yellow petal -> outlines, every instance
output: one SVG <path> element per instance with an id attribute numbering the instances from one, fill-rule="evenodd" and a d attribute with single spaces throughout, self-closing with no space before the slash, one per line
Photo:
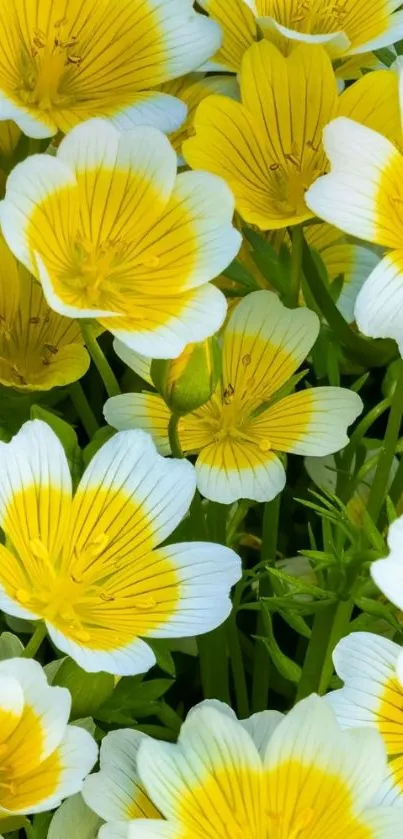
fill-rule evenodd
<path id="1" fill-rule="evenodd" d="M 257 28 L 254 14 L 243 0 L 202 0 L 200 5 L 207 11 L 211 18 L 220 24 L 223 34 L 223 44 L 213 58 L 213 62 L 218 68 L 237 73 L 239 71 L 244 53 L 257 37 Z"/>
<path id="2" fill-rule="evenodd" d="M 287 60 L 273 45 L 261 41 L 250 48 L 244 57 L 241 74 L 242 105 L 220 97 L 212 97 L 201 103 L 197 111 L 194 124 L 196 135 L 183 143 L 183 152 L 186 159 L 193 167 L 205 168 L 225 178 L 233 190 L 238 211 L 245 220 L 265 230 L 285 227 L 309 218 L 311 214 L 304 201 L 305 192 L 320 174 L 324 173 L 327 163 L 322 144 L 322 129 L 336 113 L 337 89 L 330 61 L 321 47 L 298 46 Z"/>
<path id="3" fill-rule="evenodd" d="M 399 78 L 398 73 L 391 70 L 379 70 L 365 75 L 344 91 L 339 100 L 338 114 L 352 119 L 384 135 L 399 147 L 402 147 L 402 133 L 399 104 Z"/>

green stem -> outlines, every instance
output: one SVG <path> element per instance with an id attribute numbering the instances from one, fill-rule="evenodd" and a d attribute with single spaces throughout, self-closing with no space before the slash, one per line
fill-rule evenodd
<path id="1" fill-rule="evenodd" d="M 236 618 L 236 607 L 239 603 L 241 590 L 238 585 L 235 590 L 233 610 L 227 622 L 227 635 L 228 647 L 234 684 L 237 712 L 239 718 L 247 718 L 250 714 L 248 694 L 243 657 L 242 652 Z"/>
<path id="2" fill-rule="evenodd" d="M 205 634 L 198 636 L 197 640 L 199 652 L 199 661 L 204 698 L 216 698 L 230 705 L 229 668 L 227 649 L 227 627 L 225 623 L 214 630 Z M 212 541 L 226 545 L 226 519 L 228 511 L 228 506 L 209 501 L 206 516 L 208 538 Z"/>
<path id="3" fill-rule="evenodd" d="M 390 397 L 379 403 L 370 411 L 362 419 L 352 434 L 348 445 L 340 456 L 340 469 L 337 484 L 337 495 L 345 504 L 349 499 L 354 487 L 350 473 L 355 453 L 361 442 L 373 424 L 390 408 L 391 402 Z"/>
<path id="4" fill-rule="evenodd" d="M 369 514 L 376 524 L 378 518 L 387 493 L 388 483 L 398 440 L 403 416 L 403 359 L 399 361 L 399 369 L 395 388 L 392 399 L 390 412 L 385 436 L 382 448 L 370 493 L 367 510 Z"/>
<path id="5" fill-rule="evenodd" d="M 303 229 L 301 225 L 296 225 L 290 232 L 292 242 L 291 257 L 291 265 L 290 286 L 288 300 L 288 305 L 292 308 L 298 308 L 302 277 L 302 261 L 304 238 L 303 233 Z"/>
<path id="6" fill-rule="evenodd" d="M 80 325 L 83 338 L 90 356 L 98 371 L 102 379 L 109 397 L 118 396 L 121 392 L 118 382 L 94 334 L 92 324 L 81 321 Z"/>
<path id="7" fill-rule="evenodd" d="M 173 457 L 178 458 L 183 458 L 184 456 L 181 445 L 179 436 L 178 427 L 179 422 L 180 418 L 177 414 L 172 413 L 170 417 L 168 428 L 168 434 L 171 451 Z"/>
<path id="8" fill-rule="evenodd" d="M 69 386 L 70 396 L 74 406 L 89 439 L 91 439 L 99 428 L 99 425 L 94 414 L 81 385 L 78 381 Z"/>
<path id="9" fill-rule="evenodd" d="M 309 247 L 304 240 L 303 247 L 303 269 L 306 282 L 319 309 L 330 327 L 343 346 L 347 355 L 365 366 L 383 366 L 395 357 L 395 346 L 392 340 L 372 340 L 361 337 L 352 330 L 339 311 L 323 281 Z"/>
<path id="10" fill-rule="evenodd" d="M 332 655 L 336 644 L 347 634 L 354 603 L 342 600 L 332 604 L 316 613 L 313 624 L 312 633 L 309 643 L 297 691 L 296 700 L 298 701 L 316 692 L 322 695 L 326 693 L 329 686 L 333 671 Z"/>
<path id="11" fill-rule="evenodd" d="M 41 622 L 37 626 L 26 647 L 20 657 L 29 658 L 34 658 L 42 643 L 46 636 L 47 632 L 45 623 Z"/>
<path id="12" fill-rule="evenodd" d="M 252 713 L 267 709 L 270 678 L 270 662 L 265 645 L 257 640 L 254 646 L 254 652 L 252 686 Z M 263 518 L 261 560 L 269 565 L 274 565 L 276 555 L 281 495 L 278 495 L 274 500 L 265 504 Z M 261 578 L 259 585 L 259 596 L 263 598 L 268 597 L 272 594 L 270 578 L 267 574 Z M 256 636 L 265 637 L 265 611 L 262 605 L 257 619 Z"/>
<path id="13" fill-rule="evenodd" d="M 398 503 L 403 492 L 403 457 L 399 460 L 399 465 L 392 483 L 389 494 L 393 503 L 396 505 Z"/>

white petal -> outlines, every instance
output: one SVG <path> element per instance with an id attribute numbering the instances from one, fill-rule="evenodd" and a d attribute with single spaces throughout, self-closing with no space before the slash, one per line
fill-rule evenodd
<path id="1" fill-rule="evenodd" d="M 273 500 L 282 490 L 286 482 L 286 474 L 280 460 L 273 453 L 264 454 L 259 451 L 258 446 L 236 445 L 234 440 L 229 443 L 225 441 L 221 444 L 212 444 L 201 451 L 196 463 L 197 486 L 204 497 L 222 504 L 230 504 L 242 498 L 254 500 L 260 502 Z"/>
<path id="2" fill-rule="evenodd" d="M 403 354 L 403 321 L 401 314 L 403 303 L 403 251 L 397 251 L 389 254 L 378 264 L 365 283 L 357 298 L 355 308 L 355 317 L 359 328 L 365 335 L 375 338 L 392 338 L 396 340 L 401 354 Z"/>
<path id="3" fill-rule="evenodd" d="M 136 639 L 127 646 L 106 651 L 90 649 L 88 646 L 84 647 L 68 638 L 54 626 L 47 622 L 48 633 L 57 648 L 71 657 L 87 672 L 92 673 L 106 672 L 118 676 L 132 676 L 147 672 L 156 662 L 155 655 L 149 646 L 140 639 Z"/>
<path id="4" fill-rule="evenodd" d="M 76 839 L 96 839 L 101 822 L 99 818 L 87 807 L 81 795 L 76 794 L 64 802 L 54 815 L 50 824 L 48 834 L 48 839 L 66 839 L 70 835 Z"/>
<path id="5" fill-rule="evenodd" d="M 150 375 L 151 357 L 147 357 L 133 351 L 117 339 L 114 339 L 113 344 L 114 351 L 121 360 L 141 378 L 148 383 L 152 384 L 151 376 Z"/>
<path id="6" fill-rule="evenodd" d="M 108 399 L 104 406 L 103 413 L 108 424 L 120 431 L 137 428 L 147 432 L 151 435 L 159 453 L 165 456 L 170 454 L 171 450 L 168 435 L 168 425 L 170 417 L 170 411 L 160 396 L 153 393 L 126 393 Z"/>
<path id="7" fill-rule="evenodd" d="M 153 127 L 165 133 L 170 133 L 180 128 L 187 116 L 187 108 L 184 102 L 173 96 L 155 91 L 141 94 L 132 106 L 114 114 L 110 119 L 113 124 L 121 131 L 126 131 L 139 126 L 146 126 Z"/>
<path id="8" fill-rule="evenodd" d="M 106 821 L 124 821 L 129 819 L 139 788 L 140 782 L 137 770 L 137 756 L 140 745 L 146 736 L 140 732 L 129 729 L 123 729 L 108 733 L 102 741 L 100 755 L 100 771 L 87 777 L 84 783 L 82 794 L 88 806 L 102 818 Z"/>

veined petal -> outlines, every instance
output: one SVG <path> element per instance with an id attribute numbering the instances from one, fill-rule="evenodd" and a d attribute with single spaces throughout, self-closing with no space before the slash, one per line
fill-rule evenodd
<path id="1" fill-rule="evenodd" d="M 27 422 L 9 444 L 0 443 L 0 523 L 15 551 L 14 560 L 6 563 L 0 571 L 0 583 L 10 597 L 25 606 L 30 599 L 31 586 L 41 591 L 44 584 L 55 572 L 58 553 L 64 543 L 71 506 L 71 479 L 64 450 L 57 437 L 47 424 L 37 420 Z M 13 587 L 18 578 L 18 588 Z"/>
<path id="2" fill-rule="evenodd" d="M 258 750 L 262 760 L 266 753 L 271 738 L 277 727 L 284 718 L 284 714 L 274 710 L 265 710 L 254 714 L 250 717 L 240 721 L 242 725 L 249 734 Z"/>
<path id="3" fill-rule="evenodd" d="M 328 271 L 330 280 L 335 279 L 343 274 L 343 285 L 337 301 L 337 307 L 345 319 L 350 323 L 355 320 L 355 308 L 357 297 L 363 286 L 380 261 L 376 253 L 368 248 L 346 243 L 332 246 L 323 251 L 321 255 Z"/>
<path id="4" fill-rule="evenodd" d="M 168 435 L 168 427 L 170 416 L 170 412 L 164 401 L 159 395 L 151 393 L 126 393 L 108 399 L 104 406 L 104 415 L 108 424 L 120 431 L 138 428 L 149 433 L 153 439 L 158 452 L 165 456 L 171 453 Z"/>
<path id="5" fill-rule="evenodd" d="M 370 570 L 371 576 L 378 587 L 389 600 L 400 609 L 403 609 L 403 517 L 399 517 L 390 525 L 388 536 L 388 544 L 390 552 L 387 558 L 378 560 L 372 563 Z M 403 661 L 399 663 L 400 671 L 403 676 Z"/>
<path id="6" fill-rule="evenodd" d="M 63 244 L 75 229 L 78 221 L 78 207 L 75 200 L 77 182 L 73 171 L 61 161 L 49 155 L 33 155 L 15 167 L 8 178 L 5 198 L 0 204 L 0 220 L 3 234 L 12 252 L 32 273 L 36 274 L 36 264 L 33 251 L 42 238 L 42 234 L 49 235 L 49 228 L 53 229 L 49 245 L 58 242 L 56 254 L 63 253 Z M 34 215 L 39 225 L 35 230 L 35 235 L 31 241 L 29 231 Z M 42 204 L 48 207 L 48 212 L 44 211 L 38 216 L 39 208 Z M 50 195 L 53 201 L 48 205 Z"/>
<path id="7" fill-rule="evenodd" d="M 113 342 L 113 347 L 115 352 L 121 360 L 141 378 L 149 384 L 152 384 L 150 373 L 151 361 L 152 361 L 151 357 L 143 356 L 130 349 L 116 338 Z"/>
<path id="8" fill-rule="evenodd" d="M 140 747 L 138 759 L 139 774 L 149 794 L 164 816 L 187 828 L 186 835 L 200 834 L 221 839 L 225 836 L 237 834 L 239 823 L 255 829 L 255 835 L 264 835 L 265 822 L 261 760 L 257 750 L 250 736 L 237 721 L 211 707 L 207 707 L 203 704 L 193 711 L 182 726 L 177 746 L 152 741 Z"/>
<path id="9" fill-rule="evenodd" d="M 234 551 L 224 546 L 206 542 L 186 542 L 158 549 L 153 555 L 153 559 L 161 558 L 170 562 L 175 569 L 178 589 L 176 611 L 166 620 L 162 620 L 160 625 L 145 633 L 144 637 L 189 637 L 210 631 L 223 623 L 230 613 L 232 605 L 229 595 L 231 587 L 240 579 L 242 574 L 241 561 Z"/>
<path id="10" fill-rule="evenodd" d="M 119 626 L 119 634 L 110 632 L 111 620 L 113 621 L 109 610 L 104 610 L 98 618 L 99 623 L 90 640 L 93 646 L 89 646 L 88 637 L 89 633 L 84 634 L 85 642 L 74 640 L 50 622 L 46 622 L 49 635 L 56 647 L 77 662 L 82 669 L 89 673 L 106 672 L 116 676 L 131 676 L 145 673 L 156 664 L 156 657 L 148 644 L 136 637 L 131 641 L 127 641 L 127 636 L 133 637 L 134 633 L 132 626 L 126 621 L 124 626 L 122 621 Z"/>
<path id="11" fill-rule="evenodd" d="M 324 130 L 324 145 L 332 166 L 331 174 L 318 179 L 306 195 L 307 204 L 320 218 L 355 236 L 387 247 L 397 247 L 401 245 L 403 229 L 403 217 L 400 210 L 403 200 L 403 157 L 391 142 L 371 129 L 340 116 Z"/>
<path id="12" fill-rule="evenodd" d="M 204 69 L 220 69 L 237 73 L 240 69 L 243 56 L 247 49 L 257 38 L 257 28 L 254 14 L 243 0 L 201 0 L 200 4 L 208 13 L 210 17 L 220 25 L 223 33 L 223 41 L 220 48 L 213 57 L 212 62 Z"/>
<path id="13" fill-rule="evenodd" d="M 264 16 L 258 18 L 258 22 L 264 33 L 267 38 L 275 42 L 282 51 L 287 52 L 292 48 L 295 42 L 301 43 L 312 46 L 320 46 L 325 48 L 331 58 L 336 58 L 348 51 L 350 44 L 350 40 L 344 32 L 327 32 L 320 34 L 313 34 L 289 28 L 273 18 Z"/>
<path id="14" fill-rule="evenodd" d="M 72 129 L 81 121 L 96 117 L 107 118 L 119 131 L 127 131 L 140 126 L 152 127 L 166 133 L 177 130 L 185 120 L 187 111 L 185 104 L 175 97 L 156 91 L 136 92 L 133 103 L 118 110 L 116 104 L 116 98 L 112 97 L 108 106 L 107 101 L 103 109 L 98 102 L 91 112 L 87 102 L 75 105 L 74 109 L 58 114 L 58 123 L 63 121 L 65 133 Z"/>
<path id="15" fill-rule="evenodd" d="M 106 825 L 102 828 L 99 834 L 100 839 L 186 839 L 187 834 L 186 829 L 175 823 L 170 822 L 138 819 L 134 822 L 123 826 L 122 824 Z"/>
<path id="16" fill-rule="evenodd" d="M 82 792 L 84 800 L 93 811 L 106 821 L 127 821 L 137 818 L 159 818 L 159 813 L 146 794 L 138 776 L 137 765 L 137 759 L 138 751 L 142 742 L 148 738 L 145 734 L 129 729 L 122 729 L 108 733 L 102 741 L 100 755 L 100 771 L 91 775 L 85 780 Z"/>
<path id="17" fill-rule="evenodd" d="M 20 722 L 24 707 L 24 692 L 19 682 L 15 678 L 5 675 L 0 672 L 0 685 L 1 693 L 0 708 L 1 736 L 2 744 L 11 735 Z"/>
<path id="18" fill-rule="evenodd" d="M 78 792 L 82 788 L 83 779 L 91 770 L 97 758 L 98 750 L 95 742 L 89 733 L 81 728 L 72 725 L 67 727 L 64 737 L 57 749 L 34 770 L 26 772 L 18 778 L 18 788 L 14 795 L 2 796 L 3 807 L 13 813 L 34 813 L 46 811 L 59 805 L 63 799 Z"/>
<path id="19" fill-rule="evenodd" d="M 127 317 L 100 319 L 104 326 L 123 343 L 129 348 L 144 355 L 156 358 L 176 358 L 188 343 L 202 341 L 216 332 L 221 326 L 225 318 L 227 307 L 225 296 L 213 285 L 208 284 L 174 297 L 151 297 L 147 300 L 139 301 L 134 304 L 132 313 Z"/>
<path id="20" fill-rule="evenodd" d="M 397 145 L 401 144 L 402 136 L 402 128 L 398 104 L 399 100 L 399 76 L 397 72 L 385 69 L 366 74 L 344 91 L 340 97 L 338 107 L 338 116 L 349 118 L 364 125 L 380 133 Z"/>
<path id="21" fill-rule="evenodd" d="M 271 452 L 264 452 L 256 445 L 245 440 L 238 440 L 229 438 L 220 442 L 212 443 L 203 448 L 197 459 L 196 464 L 197 485 L 202 495 L 210 500 L 225 504 L 230 504 L 242 498 L 260 501 L 269 501 L 278 495 L 284 487 L 286 478 L 284 469 L 279 459 Z"/>
<path id="22" fill-rule="evenodd" d="M 348 443 L 347 428 L 357 417 L 363 409 L 362 401 L 356 393 L 343 388 L 321 387 L 300 391 L 282 399 L 253 419 L 248 426 L 248 434 L 268 450 L 288 452 L 303 455 L 323 456 L 339 451 Z"/>
<path id="23" fill-rule="evenodd" d="M 196 135 L 183 143 L 183 156 L 194 167 L 205 168 L 226 178 L 235 196 L 237 209 L 245 220 L 265 230 L 280 228 L 303 221 L 311 216 L 304 199 L 306 189 L 326 168 L 326 159 L 321 142 L 322 128 L 336 113 L 337 89 L 330 61 L 322 50 L 300 46 L 286 60 L 272 44 L 262 40 L 248 49 L 242 64 L 241 79 L 242 105 L 220 97 L 212 97 L 199 105 L 194 124 Z M 277 95 L 276 91 L 287 92 L 286 96 Z M 311 104 L 308 110 L 306 104 L 309 99 Z"/>
<path id="24" fill-rule="evenodd" d="M 93 457 L 81 480 L 73 501 L 71 529 L 64 554 L 67 566 L 81 577 L 87 563 L 94 571 L 94 558 L 99 553 L 97 561 L 105 570 L 100 576 L 111 573 L 114 560 L 122 567 L 143 556 L 171 534 L 188 510 L 195 488 L 195 481 L 192 466 L 185 461 L 166 461 L 158 454 L 150 437 L 141 431 L 123 431 L 111 438 Z M 98 539 L 100 543 L 100 549 L 95 555 L 79 558 L 81 552 L 92 543 L 97 544 Z M 73 547 L 76 560 L 72 560 Z"/>
<path id="25" fill-rule="evenodd" d="M 393 338 L 397 341 L 401 355 L 403 352 L 403 325 L 399 316 L 403 302 L 403 250 L 397 250 L 388 254 L 374 269 L 363 286 L 357 298 L 355 306 L 355 317 L 358 327 L 365 335 L 376 338 L 385 337 Z"/>
<path id="26" fill-rule="evenodd" d="M 365 813 L 361 812 L 370 802 L 384 776 L 386 769 L 386 760 L 381 738 L 377 732 L 368 730 L 341 731 L 332 711 L 323 700 L 313 694 L 310 698 L 297 704 L 277 727 L 270 739 L 265 759 L 266 777 L 266 807 L 273 814 L 281 814 L 284 835 L 292 835 L 292 828 L 298 825 L 298 815 L 311 813 L 308 823 L 313 834 L 334 836 L 338 835 L 365 836 Z M 337 811 L 337 834 L 334 828 L 334 819 Z"/>
<path id="27" fill-rule="evenodd" d="M 290 379 L 307 355 L 315 342 L 319 331 L 319 318 L 308 308 L 288 309 L 281 302 L 275 293 L 263 290 L 254 292 L 244 297 L 231 314 L 224 333 L 223 354 L 223 385 L 224 391 L 230 388 L 233 400 L 237 404 L 250 405 L 252 409 L 263 404 Z"/>

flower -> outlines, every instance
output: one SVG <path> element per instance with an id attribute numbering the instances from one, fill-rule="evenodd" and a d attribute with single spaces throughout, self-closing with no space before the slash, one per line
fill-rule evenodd
<path id="1" fill-rule="evenodd" d="M 49 686 L 41 666 L 36 661 L 14 658 L 0 662 L 0 714 L 2 719 L 0 753 L 0 814 L 22 814 L 42 812 L 58 806 L 63 799 L 79 791 L 84 778 L 90 771 L 97 759 L 97 747 L 91 735 L 82 728 L 67 724 L 70 712 L 71 698 L 67 689 Z"/>
<path id="2" fill-rule="evenodd" d="M 40 285 L 14 257 L 0 233 L 0 383 L 21 391 L 48 390 L 54 387 L 68 384 L 82 377 L 88 369 L 90 361 L 77 323 L 61 316 L 52 311 L 47 304 Z"/>
<path id="3" fill-rule="evenodd" d="M 403 157 L 396 145 L 376 131 L 349 119 L 339 118 L 331 123 L 324 131 L 324 144 L 332 166 L 331 173 L 320 179 L 312 186 L 306 195 L 307 204 L 318 216 L 335 225 L 347 233 L 390 249 L 372 272 L 359 293 L 355 307 L 355 317 L 360 330 L 366 335 L 376 338 L 388 337 L 396 340 L 403 354 L 403 320 L 400 315 L 403 302 Z"/>
<path id="4" fill-rule="evenodd" d="M 196 487 L 192 467 L 185 461 L 166 461 L 158 455 L 149 436 L 140 431 L 117 434 L 98 451 L 90 462 L 72 499 L 71 479 L 63 447 L 50 427 L 42 421 L 26 422 L 9 444 L 0 443 L 0 524 L 6 534 L 7 546 L 0 546 L 0 608 L 8 614 L 29 619 L 43 619 L 54 644 L 89 672 L 105 671 L 118 675 L 130 675 L 146 671 L 155 663 L 155 657 L 149 645 L 139 638 L 193 636 L 210 630 L 222 623 L 230 612 L 229 589 L 240 577 L 240 560 L 233 551 L 222 546 L 195 542 L 157 548 L 174 530 L 187 511 Z"/>
<path id="5" fill-rule="evenodd" d="M 400 0 L 372 0 L 370 11 L 366 0 L 281 0 L 200 0 L 200 4 L 223 28 L 223 42 L 212 61 L 207 64 L 208 68 L 238 72 L 244 52 L 262 34 L 277 45 L 286 54 L 295 43 L 322 44 L 332 58 L 339 61 L 347 56 L 362 56 L 361 65 L 373 65 L 373 58 L 363 54 L 392 44 L 403 36 L 403 13 L 399 10 Z M 357 70 L 357 61 L 352 67 L 353 75 L 346 76 L 353 79 Z"/>
<path id="6" fill-rule="evenodd" d="M 13 119 L 26 135 L 38 138 L 50 137 L 60 131 L 66 133 L 78 123 L 96 116 L 109 117 L 126 126 L 152 124 L 163 130 L 172 130 L 178 127 L 187 114 L 181 102 L 152 89 L 160 84 L 195 69 L 212 55 L 219 46 L 222 37 L 216 23 L 194 12 L 191 0 L 96 0 L 70 0 L 68 5 L 62 0 L 30 0 L 30 15 L 26 14 L 26 0 L 15 0 L 11 6 L 8 0 L 0 0 L 0 119 Z"/>
<path id="7" fill-rule="evenodd" d="M 59 314 L 80 318 L 95 318 L 132 348 L 144 354 L 167 358 L 177 356 L 189 341 L 202 340 L 216 331 L 225 317 L 226 305 L 224 296 L 208 282 L 230 263 L 239 249 L 241 236 L 232 226 L 233 200 L 230 190 L 222 180 L 203 172 L 186 172 L 176 176 L 176 155 L 165 135 L 153 128 L 138 128 L 122 133 L 105 120 L 90 120 L 72 130 L 60 145 L 56 157 L 45 155 L 32 156 L 14 168 L 8 180 L 6 196 L 0 207 L 3 233 L 12 252 L 41 281 L 49 306 Z"/>
<path id="8" fill-rule="evenodd" d="M 195 135 L 184 142 L 182 148 L 185 159 L 192 167 L 205 169 L 225 178 L 234 193 L 237 210 L 245 221 L 264 230 L 282 228 L 305 221 L 313 215 L 305 204 L 305 192 L 318 176 L 326 171 L 327 161 L 322 144 L 322 129 L 336 114 L 338 97 L 336 81 L 330 61 L 323 48 L 300 45 L 286 59 L 272 44 L 262 41 L 250 47 L 243 58 L 240 81 L 242 103 L 235 102 L 226 97 L 211 96 L 199 105 L 194 121 Z"/>
<path id="9" fill-rule="evenodd" d="M 374 728 L 382 736 L 389 759 L 388 773 L 377 794 L 376 801 L 386 805 L 403 805 L 403 690 L 402 669 L 397 673 L 397 666 L 402 651 L 399 645 L 383 637 L 368 632 L 355 632 L 340 641 L 334 650 L 333 657 L 335 668 L 338 675 L 344 682 L 344 687 L 329 694 L 326 699 L 331 705 L 339 721 L 343 728 Z"/>
<path id="10" fill-rule="evenodd" d="M 187 117 L 182 126 L 168 136 L 170 141 L 178 155 L 180 164 L 184 162 L 181 153 L 183 141 L 193 134 L 193 123 L 196 110 L 201 101 L 213 94 L 218 94 L 230 97 L 234 99 L 239 99 L 239 87 L 235 78 L 227 74 L 208 76 L 198 73 L 195 73 L 167 82 L 160 86 L 160 90 L 164 93 L 181 100 L 187 106 Z"/>
<path id="11" fill-rule="evenodd" d="M 102 741 L 100 752 L 100 771 L 88 776 L 84 784 L 82 792 L 84 800 L 89 808 L 108 823 L 127 823 L 138 818 L 148 818 L 152 819 L 161 818 L 159 811 L 153 804 L 140 781 L 137 766 L 137 759 L 140 746 L 145 741 L 152 743 L 151 737 L 131 729 L 121 729 L 107 734 Z"/>
<path id="12" fill-rule="evenodd" d="M 205 702 L 194 709 L 183 724 L 177 745 L 145 740 L 140 747 L 137 764 L 140 777 L 150 797 L 165 819 L 138 819 L 125 826 L 124 832 L 115 831 L 107 825 L 100 830 L 102 839 L 125 836 L 129 839 L 172 839 L 200 836 L 210 839 L 243 839 L 247 837 L 286 837 L 290 839 L 330 839 L 337 836 L 364 837 L 368 839 L 395 839 L 401 827 L 401 815 L 398 809 L 384 807 L 369 809 L 372 798 L 384 778 L 386 767 L 384 746 L 378 733 L 370 730 L 342 731 L 331 709 L 317 695 L 301 702 L 284 718 L 276 711 L 264 711 L 240 722 L 226 706 Z"/>
<path id="13" fill-rule="evenodd" d="M 309 389 L 286 395 L 294 387 L 291 378 L 315 342 L 319 329 L 319 321 L 315 313 L 305 308 L 294 310 L 287 309 L 273 292 L 262 290 L 246 295 L 233 311 L 223 333 L 223 374 L 214 396 L 205 406 L 179 419 L 178 432 L 183 452 L 198 454 L 196 468 L 198 488 L 205 497 L 226 504 L 242 498 L 260 501 L 271 500 L 283 489 L 285 482 L 284 468 L 275 451 L 320 456 L 337 451 L 347 443 L 346 429 L 362 410 L 362 402 L 358 395 L 346 389 L 328 387 Z M 115 428 L 141 427 L 150 432 L 161 451 L 166 453 L 169 411 L 160 397 L 151 393 L 114 396 L 106 402 L 104 412 L 107 422 Z"/>

